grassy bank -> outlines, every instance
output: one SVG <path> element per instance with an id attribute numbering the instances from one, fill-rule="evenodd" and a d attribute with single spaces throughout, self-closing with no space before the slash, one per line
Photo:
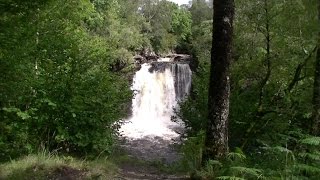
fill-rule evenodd
<path id="1" fill-rule="evenodd" d="M 128 155 L 125 153 L 116 153 L 108 158 L 104 157 L 100 157 L 95 160 L 82 160 L 67 156 L 58 155 L 46 152 L 41 152 L 41 153 L 29 155 L 19 159 L 9 161 L 0 165 L 0 180 L 27 180 L 31 179 L 38 180 L 62 180 L 60 179 L 79 180 L 96 179 L 98 180 L 143 178 L 156 179 L 160 178 L 179 179 L 184 179 L 186 173 L 183 169 L 180 163 L 169 165 L 164 164 L 163 162 L 157 161 L 148 162 Z"/>
<path id="2" fill-rule="evenodd" d="M 12 180 L 37 179 L 41 180 L 42 179 L 111 179 L 117 175 L 118 169 L 116 165 L 108 160 L 102 158 L 98 160 L 92 161 L 79 160 L 68 156 L 59 156 L 46 152 L 36 154 L 32 155 L 29 155 L 23 158 L 11 161 L 0 165 L 0 179 Z"/>

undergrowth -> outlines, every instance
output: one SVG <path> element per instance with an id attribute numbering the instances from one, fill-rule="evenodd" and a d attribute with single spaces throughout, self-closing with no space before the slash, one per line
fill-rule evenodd
<path id="1" fill-rule="evenodd" d="M 227 155 L 225 159 L 219 161 L 211 159 L 202 164 L 202 151 L 204 144 L 203 138 L 204 134 L 200 133 L 194 137 L 189 137 L 182 149 L 184 153 L 183 164 L 184 168 L 188 169 L 192 179 L 208 179 L 234 180 L 257 179 L 294 179 L 307 179 L 316 180 L 320 179 L 320 137 L 304 134 L 298 131 L 292 131 L 284 135 L 279 135 L 279 142 L 268 145 L 270 144 L 257 140 L 261 144 L 250 152 L 245 153 L 239 148 L 234 148 L 234 150 Z M 285 139 L 283 142 L 280 136 Z"/>
<path id="2" fill-rule="evenodd" d="M 70 156 L 59 156 L 55 154 L 50 153 L 45 151 L 35 154 L 29 155 L 20 159 L 14 160 L 0 165 L 0 179 L 13 180 L 22 180 L 35 179 L 37 180 L 66 178 L 69 179 L 111 179 L 117 172 L 117 166 L 113 163 L 106 159 L 100 158 L 98 160 L 90 161 L 76 159 Z"/>

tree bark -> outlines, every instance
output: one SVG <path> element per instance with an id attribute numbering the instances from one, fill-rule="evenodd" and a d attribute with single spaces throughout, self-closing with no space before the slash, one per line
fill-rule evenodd
<path id="1" fill-rule="evenodd" d="M 230 85 L 229 74 L 230 76 L 229 68 L 232 56 L 233 19 L 234 15 L 234 0 L 215 0 L 213 3 L 214 10 L 213 21 L 213 35 L 212 33 L 213 40 L 211 52 L 211 67 L 208 100 L 208 116 L 206 133 L 205 146 L 206 146 L 203 158 L 203 163 L 210 158 L 219 159 L 224 157 L 228 152 L 228 129 L 229 107 Z"/>
<path id="2" fill-rule="evenodd" d="M 315 70 L 314 80 L 313 99 L 313 115 L 312 122 L 311 133 L 314 135 L 320 135 L 320 30 L 318 33 L 317 53 L 316 57 Z M 320 27 L 320 0 L 318 0 L 318 23 Z"/>

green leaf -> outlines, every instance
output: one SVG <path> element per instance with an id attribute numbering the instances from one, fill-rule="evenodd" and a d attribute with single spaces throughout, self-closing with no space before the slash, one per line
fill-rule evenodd
<path id="1" fill-rule="evenodd" d="M 17 112 L 17 114 L 21 119 L 25 120 L 30 118 L 31 117 L 27 112 L 23 112 L 19 111 L 21 112 Z"/>
<path id="2" fill-rule="evenodd" d="M 319 146 L 320 144 L 320 137 L 308 137 L 310 138 L 306 138 L 300 141 L 302 144 L 308 145 Z"/>
<path id="3" fill-rule="evenodd" d="M 18 112 L 21 110 L 17 108 L 9 108 L 3 107 L 5 108 L 1 108 L 6 112 Z"/>

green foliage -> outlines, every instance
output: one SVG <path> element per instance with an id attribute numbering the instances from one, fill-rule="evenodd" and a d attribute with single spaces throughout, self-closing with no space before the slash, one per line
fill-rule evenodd
<path id="1" fill-rule="evenodd" d="M 108 44 L 112 40 L 93 31 L 87 26 L 91 17 L 96 17 L 97 25 L 104 15 L 95 9 L 95 4 L 88 1 L 49 1 L 41 3 L 36 2 L 24 3 L 20 2 L 7 4 L 8 8 L 0 20 L 2 25 L 0 42 L 4 44 L 1 48 L 1 92 L 0 106 L 1 110 L 0 159 L 4 160 L 35 151 L 39 148 L 44 146 L 50 150 L 81 154 L 96 152 L 111 152 L 115 134 L 114 122 L 126 115 L 127 105 L 131 97 L 131 93 L 129 89 L 129 75 L 120 68 L 117 73 L 111 72 L 114 62 L 123 62 L 126 68 L 130 68 L 131 50 L 134 45 L 124 43 L 126 39 L 117 40 L 119 44 L 124 44 L 124 48 L 114 47 Z M 99 6 L 105 6 L 106 2 L 99 1 Z M 118 48 L 117 55 L 113 54 L 114 48 Z M 112 8 L 109 5 L 102 8 Z M 128 76 L 128 81 L 123 80 Z M 112 9 L 108 12 L 113 13 Z"/>
<path id="2" fill-rule="evenodd" d="M 286 136 L 287 140 L 283 142 L 284 144 L 277 146 L 269 146 L 265 144 L 265 147 L 262 148 L 264 152 L 263 156 L 260 156 L 259 161 L 260 161 L 258 165 L 266 169 L 266 175 L 271 178 L 287 178 L 302 179 L 300 178 L 309 179 L 319 179 L 319 144 L 313 142 L 317 141 L 318 137 L 314 137 L 300 133 L 301 137 L 292 136 L 292 132 L 290 132 L 291 135 Z M 268 165 L 273 163 L 273 166 Z"/>
<path id="3" fill-rule="evenodd" d="M 238 179 L 264 179 L 263 173 L 264 172 L 260 169 L 245 167 L 246 163 L 246 157 L 240 149 L 236 149 L 236 151 L 234 152 L 229 153 L 227 157 L 224 161 L 220 162 L 215 160 L 209 160 L 206 164 L 201 171 L 198 172 L 198 175 L 204 179 L 231 179 L 229 180 Z"/>
<path id="4" fill-rule="evenodd" d="M 184 157 L 182 165 L 191 172 L 191 176 L 194 178 L 199 177 L 202 179 L 264 179 L 264 174 L 262 170 L 255 168 L 247 167 L 249 163 L 246 156 L 240 148 L 235 148 L 235 152 L 230 152 L 227 156 L 223 161 L 211 160 L 207 161 L 203 167 L 202 160 L 202 154 L 204 146 L 204 133 L 200 132 L 196 137 L 189 137 L 184 143 L 182 150 Z"/>
<path id="5" fill-rule="evenodd" d="M 212 19 L 213 12 L 212 5 L 211 3 L 210 5 L 204 0 L 192 0 L 192 5 L 189 10 L 191 12 L 192 16 L 192 21 L 195 27 L 196 26 L 200 24 L 204 21 Z M 211 4 L 211 8 L 210 6 Z"/>
<path id="6" fill-rule="evenodd" d="M 197 135 L 193 137 L 189 136 L 187 140 L 184 143 L 182 147 L 183 157 L 182 164 L 184 168 L 190 171 L 192 171 L 200 169 L 202 164 L 202 153 L 204 146 L 204 133 L 205 132 L 201 131 Z"/>
<path id="7" fill-rule="evenodd" d="M 316 22 L 317 18 L 316 0 L 279 1 L 275 0 L 246 0 L 236 1 L 236 10 L 233 53 L 233 61 L 231 69 L 231 96 L 229 130 L 230 134 L 230 149 L 235 149 L 222 161 L 211 160 L 201 163 L 203 146 L 204 132 L 207 115 L 207 89 L 210 72 L 210 57 L 212 26 L 212 6 L 203 0 L 194 0 L 190 7 L 179 7 L 170 1 L 148 0 L 135 1 L 127 0 L 95 0 L 67 1 L 37 0 L 32 2 L 22 1 L 3 1 L 0 5 L 0 119 L 0 160 L 6 160 L 37 151 L 45 146 L 50 151 L 68 153 L 92 155 L 111 152 L 117 128 L 116 121 L 126 116 L 129 102 L 132 96 L 129 87 L 133 66 L 132 56 L 145 51 L 154 51 L 159 54 L 177 51 L 191 54 L 195 60 L 191 63 L 195 70 L 191 95 L 181 105 L 177 115 L 186 125 L 185 141 L 182 150 L 184 154 L 183 166 L 195 174 L 208 179 L 319 179 L 320 155 L 319 149 L 320 137 L 308 135 L 309 123 L 312 116 L 312 95 L 316 38 L 319 27 Z M 29 173 L 33 170 L 29 163 Z"/>
<path id="8" fill-rule="evenodd" d="M 211 21 L 209 22 L 204 22 L 198 27 L 193 27 L 192 40 L 192 49 L 189 51 L 192 51 L 194 56 L 194 62 L 198 61 L 197 72 L 193 74 L 192 81 L 193 85 L 191 94 L 187 100 L 180 105 L 180 111 L 176 114 L 184 121 L 186 128 L 186 134 L 192 137 L 197 135 L 200 131 L 205 129 L 205 120 L 207 117 L 207 109 L 208 85 L 210 73 L 210 52 L 212 40 L 209 38 L 212 31 L 212 25 Z"/>
<path id="9" fill-rule="evenodd" d="M 319 146 L 320 144 L 320 137 L 307 137 L 309 138 L 302 139 L 300 142 L 301 144 L 313 146 Z"/>
<path id="10" fill-rule="evenodd" d="M 152 47 L 155 52 L 159 54 L 164 54 L 170 52 L 174 52 L 180 46 L 185 43 L 189 43 L 189 39 L 188 39 L 191 35 L 191 16 L 190 12 L 185 9 L 177 7 L 177 4 L 164 0 L 163 1 L 151 0 L 143 0 L 140 4 L 140 9 L 141 13 L 148 23 L 150 28 L 146 29 L 146 34 L 150 41 Z"/>
<path id="11" fill-rule="evenodd" d="M 171 21 L 172 30 L 174 34 L 179 35 L 179 38 L 182 40 L 187 40 L 191 34 L 191 22 L 192 24 L 191 17 L 191 13 L 188 11 L 184 9 L 178 9 L 180 8 L 176 9 L 175 9 L 172 16 L 172 23 Z"/>
<path id="12" fill-rule="evenodd" d="M 232 91 L 230 111 L 233 136 L 238 138 L 230 138 L 234 144 L 240 143 L 232 139 L 241 139 L 254 140 L 261 136 L 261 139 L 268 138 L 273 142 L 274 136 L 278 132 L 284 132 L 288 128 L 301 125 L 303 121 L 308 121 L 308 115 L 311 111 L 311 97 L 313 83 L 312 79 L 313 73 L 312 55 L 312 50 L 315 45 L 315 34 L 308 31 L 311 29 L 316 32 L 315 20 L 314 16 L 316 12 L 314 8 L 310 7 L 309 1 L 297 1 L 297 3 L 292 3 L 276 1 L 268 1 L 267 7 L 264 6 L 264 1 L 253 1 L 249 0 L 236 3 L 238 14 L 235 21 L 235 59 L 232 65 Z M 269 33 L 271 40 L 269 41 L 270 51 L 271 74 L 267 81 L 266 85 L 260 86 L 267 74 L 266 59 L 266 49 L 267 45 L 266 36 L 266 19 L 269 18 Z M 303 67 L 296 81 L 294 79 L 299 65 Z M 293 90 L 289 85 L 294 82 Z M 265 12 L 265 8 L 268 8 L 268 16 Z M 308 11 L 304 10 L 308 7 Z"/>
<path id="13" fill-rule="evenodd" d="M 86 154 L 110 153 L 117 133 L 117 126 L 116 121 L 127 116 L 130 100 L 132 96 L 129 85 L 134 68 L 133 55 L 144 51 L 153 49 L 159 52 L 168 52 L 175 49 L 179 43 L 186 43 L 191 33 L 191 15 L 186 9 L 180 9 L 176 4 L 166 1 L 148 1 L 110 0 L 52 1 L 47 1 L 20 2 L 6 1 L 1 3 L 0 32 L 0 73 L 0 114 L 1 118 L 0 127 L 0 160 L 6 160 L 36 151 L 40 148 L 45 147 L 52 151 L 67 153 Z M 155 14 L 154 9 L 160 9 Z"/>
<path id="14" fill-rule="evenodd" d="M 260 178 L 273 179 L 318 179 L 319 155 L 319 138 L 308 135 L 312 114 L 312 91 L 313 85 L 315 49 L 318 31 L 316 1 L 310 1 L 298 0 L 293 2 L 283 1 L 246 0 L 244 1 L 236 1 L 236 13 L 234 25 L 234 33 L 233 60 L 231 69 L 231 96 L 230 100 L 229 141 L 230 150 L 240 146 L 243 153 L 230 154 L 225 161 L 219 162 L 212 160 L 203 164 L 201 176 L 210 179 L 256 179 Z M 184 143 L 194 152 L 200 151 L 203 147 L 193 142 L 195 136 L 205 128 L 205 124 L 207 104 L 207 89 L 209 73 L 212 26 L 211 15 L 209 16 L 210 7 L 203 1 L 194 1 L 189 10 L 192 16 L 191 52 L 198 62 L 198 66 L 193 76 L 193 88 L 190 96 L 187 101 L 182 104 L 178 116 L 185 121 L 187 128 L 186 135 L 188 140 Z M 268 60 L 270 64 L 270 76 L 268 76 Z M 194 170 L 199 170 L 199 166 L 194 166 Z"/>

